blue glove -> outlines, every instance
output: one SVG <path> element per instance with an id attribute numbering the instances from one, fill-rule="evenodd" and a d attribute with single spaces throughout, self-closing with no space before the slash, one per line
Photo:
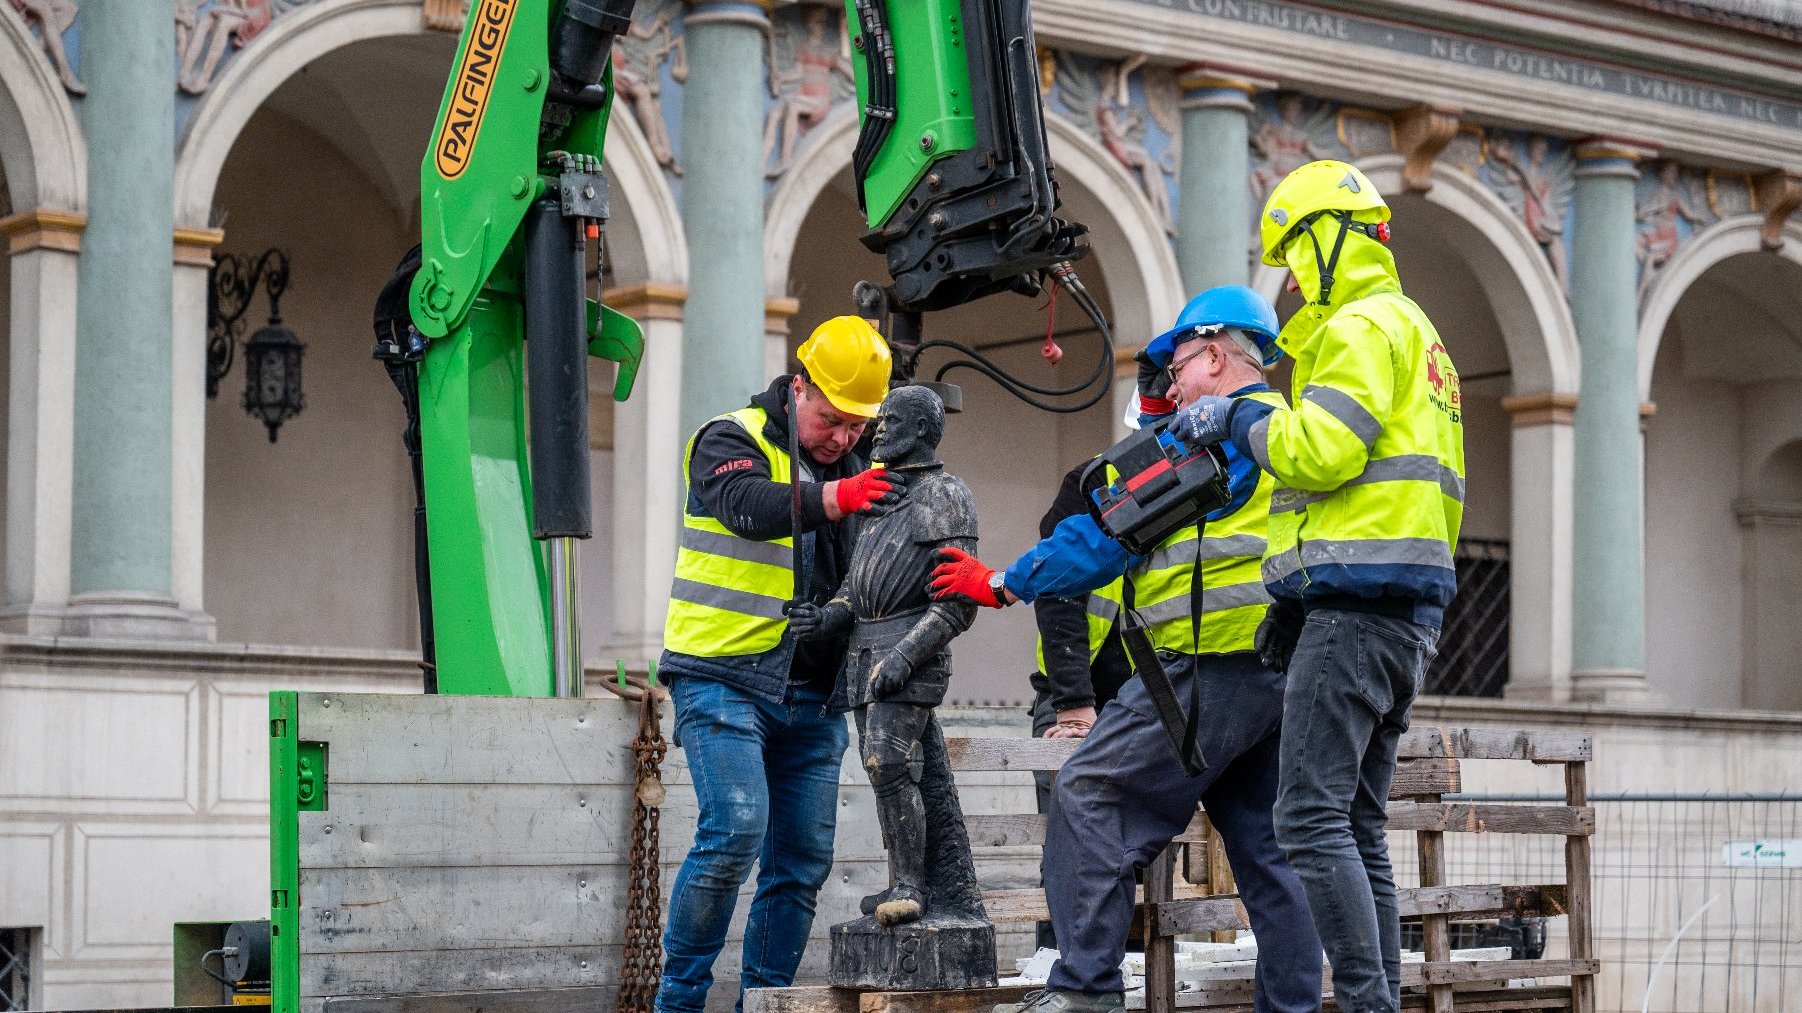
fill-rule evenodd
<path id="1" fill-rule="evenodd" d="M 1229 435 L 1229 419 L 1235 402 L 1233 398 L 1215 395 L 1200 397 L 1195 401 L 1182 407 L 1178 413 L 1179 431 L 1192 440 L 1205 445 L 1213 445 L 1225 441 Z"/>

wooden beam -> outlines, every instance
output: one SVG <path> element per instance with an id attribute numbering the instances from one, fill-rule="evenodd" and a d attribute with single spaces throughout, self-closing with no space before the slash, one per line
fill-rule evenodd
<path id="1" fill-rule="evenodd" d="M 1417 727 L 1403 735 L 1398 745 L 1398 758 L 1518 759 L 1539 762 L 1583 762 L 1592 759 L 1592 740 L 1587 733 L 1561 730 L 1527 730 L 1435 727 Z"/>
<path id="2" fill-rule="evenodd" d="M 1389 800 L 1401 800 L 1426 795 L 1437 795 L 1461 791 L 1461 774 L 1458 759 L 1435 757 L 1424 757 L 1398 761 L 1389 794 Z"/>
<path id="3" fill-rule="evenodd" d="M 1210 897 L 1167 901 L 1156 905 L 1155 916 L 1156 931 L 1166 935 L 1176 935 L 1248 928 L 1249 924 L 1244 907 L 1237 895 L 1224 894 Z"/>
<path id="4" fill-rule="evenodd" d="M 1392 831 L 1420 831 L 1453 832 L 1580 835 L 1592 835 L 1595 829 L 1595 811 L 1589 807 L 1489 804 L 1395 802 L 1388 806 L 1388 829 Z"/>
<path id="5" fill-rule="evenodd" d="M 859 1013 L 988 1013 L 997 1004 L 1020 1002 L 1030 992 L 1044 987 L 1039 985 L 1014 985 L 1000 987 L 954 991 L 910 992 L 866 992 L 861 995 Z M 841 1013 L 836 1010 L 796 1010 L 791 1013 Z M 747 1005 L 746 1013 L 752 1013 Z"/>
<path id="6" fill-rule="evenodd" d="M 951 768 L 954 772 L 1030 771 L 1056 771 L 1084 740 L 1079 739 L 1013 738 L 948 738 L 946 742 Z"/>
<path id="7" fill-rule="evenodd" d="M 1559 916 L 1566 913 L 1566 889 L 1560 884 L 1531 886 L 1501 885 L 1474 885 L 1404 888 L 1397 891 L 1398 907 L 1401 917 L 1407 920 L 1433 914 L 1458 915 L 1467 918 Z"/>
<path id="8" fill-rule="evenodd" d="M 1402 964 L 1402 985 L 1447 985 L 1476 982 L 1503 981 L 1519 978 L 1572 977 L 1581 980 L 1598 973 L 1600 961 L 1593 959 L 1579 959 L 1563 960 L 1538 960 L 1451 961 Z"/>
<path id="9" fill-rule="evenodd" d="M 1591 865 L 1591 839 L 1585 835 L 1571 835 L 1566 838 L 1565 868 L 1568 897 L 1568 916 L 1569 952 L 1572 958 L 1585 959 L 1594 955 L 1590 903 Z M 1586 763 L 1573 763 L 1565 767 L 1566 799 L 1570 805 L 1587 807 Z M 1594 1013 L 1596 1000 L 1593 978 L 1573 979 L 1573 1013 Z"/>

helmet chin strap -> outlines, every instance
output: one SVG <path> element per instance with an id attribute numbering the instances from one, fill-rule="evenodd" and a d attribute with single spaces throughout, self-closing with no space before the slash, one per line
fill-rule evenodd
<path id="1" fill-rule="evenodd" d="M 1312 242 L 1321 287 L 1317 305 L 1330 307 L 1332 290 L 1335 284 L 1335 273 L 1348 233 L 1355 232 L 1380 243 L 1387 243 L 1390 233 L 1387 223 L 1367 223 L 1356 221 L 1350 211 L 1319 212 L 1309 218 L 1303 226 Z M 1333 217 L 1340 225 L 1330 256 L 1323 257 L 1319 239 L 1313 229 L 1314 220 L 1324 215 Z"/>

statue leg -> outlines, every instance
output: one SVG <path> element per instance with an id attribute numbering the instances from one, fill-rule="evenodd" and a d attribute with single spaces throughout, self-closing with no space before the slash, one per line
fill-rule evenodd
<path id="1" fill-rule="evenodd" d="M 874 911 L 879 922 L 888 926 L 916 920 L 924 914 L 927 842 L 926 809 L 919 786 L 923 770 L 920 737 L 932 715 L 929 707 L 880 701 L 869 705 L 861 721 L 863 761 L 876 797 L 878 815 L 889 856 L 892 885 Z"/>
<path id="2" fill-rule="evenodd" d="M 941 727 L 929 710 L 928 718 L 920 740 L 922 771 L 919 788 L 926 814 L 927 856 L 926 881 L 928 904 L 935 913 L 982 919 L 986 918 L 960 801 Z"/>

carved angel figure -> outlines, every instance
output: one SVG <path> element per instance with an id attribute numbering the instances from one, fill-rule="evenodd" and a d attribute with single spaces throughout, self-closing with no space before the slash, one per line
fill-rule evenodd
<path id="1" fill-rule="evenodd" d="M 87 88 L 77 78 L 71 66 L 63 42 L 63 36 L 73 23 L 79 8 L 78 0 L 10 0 L 11 5 L 18 11 L 28 26 L 36 26 L 41 34 L 43 46 L 65 89 L 72 95 L 85 96 Z"/>
<path id="2" fill-rule="evenodd" d="M 1058 53 L 1055 86 L 1063 103 L 1121 166 L 1134 175 L 1167 233 L 1174 233 L 1174 223 L 1166 177 L 1176 170 L 1169 151 L 1163 159 L 1153 158 L 1145 144 L 1147 128 L 1142 112 L 1131 103 L 1130 76 L 1146 62 L 1144 56 L 1134 56 L 1119 64 L 1103 64 L 1092 74 L 1072 54 Z"/>
<path id="3" fill-rule="evenodd" d="M 766 177 L 777 178 L 790 166 L 800 139 L 828 116 L 834 104 L 852 96 L 855 90 L 854 69 L 843 48 L 842 13 L 823 7 L 803 8 L 797 25 L 794 18 L 782 17 L 774 19 L 769 35 L 768 88 L 773 101 L 766 115 L 762 149 Z"/>
<path id="4" fill-rule="evenodd" d="M 1691 183 L 1683 178 L 1679 164 L 1673 160 L 1661 165 L 1649 191 L 1636 207 L 1636 257 L 1639 262 L 1638 296 L 1642 301 L 1656 273 L 1676 252 L 1680 241 L 1679 219 L 1694 228 L 1703 227 L 1712 220 L 1705 196 L 1696 192 Z"/>
<path id="5" fill-rule="evenodd" d="M 1545 252 L 1561 289 L 1568 292 L 1569 285 L 1563 238 L 1564 221 L 1575 187 L 1574 161 L 1568 151 L 1552 152 L 1547 136 L 1535 134 L 1523 141 L 1498 138 L 1491 148 L 1489 167 L 1491 182 L 1506 204 L 1520 216 L 1529 233 Z"/>
<path id="6" fill-rule="evenodd" d="M 1276 100 L 1276 117 L 1261 116 L 1249 139 L 1254 158 L 1252 181 L 1254 207 L 1260 207 L 1272 188 L 1296 168 L 1313 161 L 1340 156 L 1323 138 L 1333 134 L 1331 110 L 1323 105 L 1313 108 L 1300 94 L 1286 94 Z"/>
<path id="7" fill-rule="evenodd" d="M 679 176 L 682 171 L 675 154 L 661 102 L 661 68 L 666 61 L 671 61 L 671 75 L 677 83 L 685 82 L 688 70 L 684 37 L 677 29 L 679 9 L 671 0 L 655 0 L 638 5 L 628 33 L 614 39 L 613 65 L 616 94 L 627 102 L 659 165 Z"/>
<path id="8" fill-rule="evenodd" d="M 279 17 L 314 0 L 214 0 L 209 5 L 202 0 L 175 0 L 177 87 L 190 95 L 200 95 L 208 89 L 230 50 L 243 48 Z"/>

